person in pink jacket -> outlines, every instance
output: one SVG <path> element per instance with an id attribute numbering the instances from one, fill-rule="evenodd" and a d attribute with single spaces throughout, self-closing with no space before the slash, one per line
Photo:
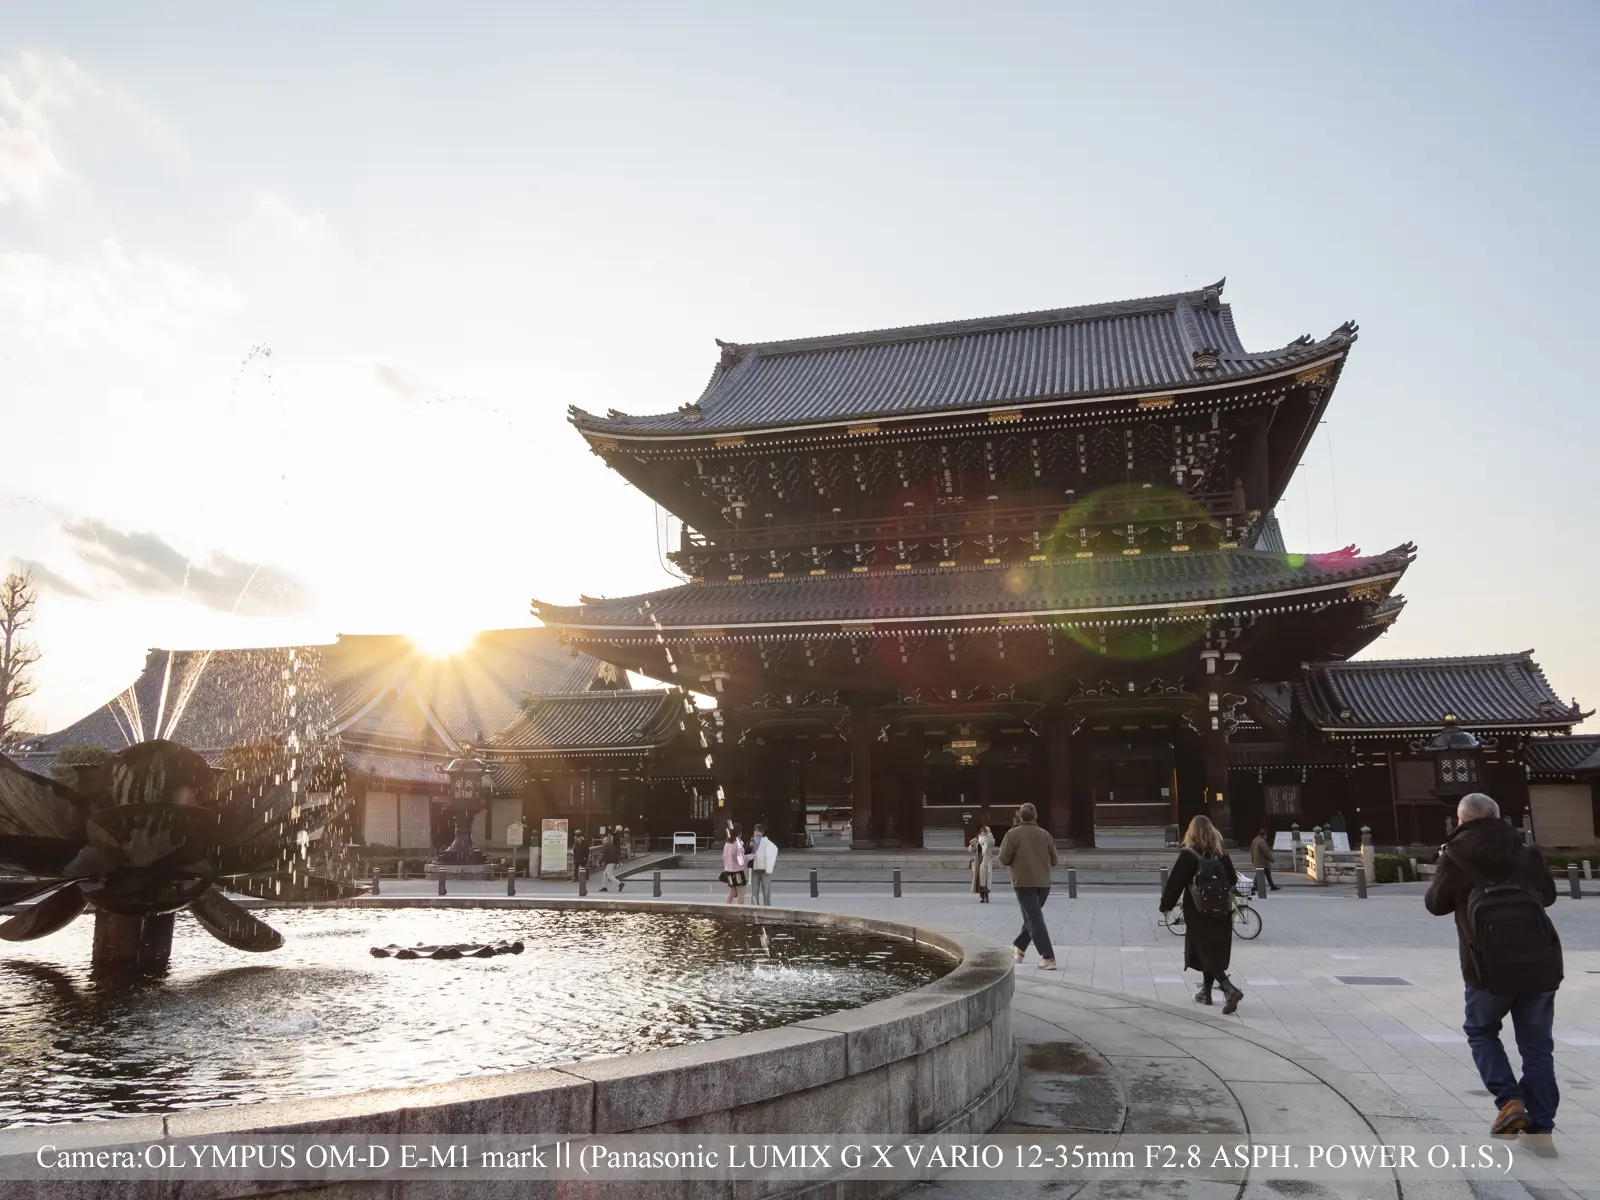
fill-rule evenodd
<path id="1" fill-rule="evenodd" d="M 745 868 L 747 860 L 738 825 L 730 824 L 727 828 L 723 854 L 723 870 L 718 878 L 729 887 L 726 904 L 742 904 L 746 881 Z"/>

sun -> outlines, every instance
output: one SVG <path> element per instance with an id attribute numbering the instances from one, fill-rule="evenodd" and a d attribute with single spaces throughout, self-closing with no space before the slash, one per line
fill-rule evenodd
<path id="1" fill-rule="evenodd" d="M 409 639 L 421 653 L 434 658 L 452 658 L 465 651 L 472 643 L 479 631 L 477 627 L 445 621 L 439 621 L 408 633 Z"/>

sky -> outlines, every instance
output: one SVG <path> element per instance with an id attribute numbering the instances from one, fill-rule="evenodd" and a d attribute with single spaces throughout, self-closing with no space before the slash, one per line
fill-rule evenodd
<path id="1" fill-rule="evenodd" d="M 527 625 L 530 598 L 559 602 L 666 587 L 655 504 L 610 473 L 566 423 L 566 407 L 666 412 L 697 397 L 717 360 L 714 340 L 759 341 L 1090 303 L 1194 288 L 1223 277 L 1246 346 L 1264 349 L 1356 319 L 1362 329 L 1329 413 L 1279 511 L 1291 549 L 1419 545 L 1401 621 L 1366 656 L 1456 655 L 1534 649 L 1558 693 L 1600 706 L 1600 652 L 1594 634 L 1597 257 L 1600 8 L 1578 3 L 1165 4 L 977 3 L 297 4 L 0 5 L 0 569 L 30 564 L 40 580 L 36 726 L 64 726 L 129 684 L 150 648 L 330 641 L 335 634 Z"/>

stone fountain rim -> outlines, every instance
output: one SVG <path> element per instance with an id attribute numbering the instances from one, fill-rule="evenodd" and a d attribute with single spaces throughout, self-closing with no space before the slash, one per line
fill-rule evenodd
<path id="1" fill-rule="evenodd" d="M 257 1102 L 0 1131 L 0 1155 L 28 1153 L 44 1129 L 58 1147 L 86 1148 L 237 1134 L 533 1133 L 572 1136 L 658 1129 L 733 1109 L 778 1102 L 793 1093 L 841 1087 L 857 1076 L 883 1071 L 987 1027 L 1009 1008 L 1013 987 L 1013 957 L 1008 949 L 965 932 L 821 911 L 680 901 L 532 897 L 375 897 L 286 905 L 258 901 L 250 907 L 324 909 L 408 908 L 525 909 L 675 913 L 751 923 L 808 924 L 877 934 L 911 942 L 956 960 L 951 971 L 927 984 L 865 1005 L 773 1028 L 607 1058 L 322 1097 Z M 1014 1054 L 993 1063 L 992 1091 L 1015 1079 Z"/>

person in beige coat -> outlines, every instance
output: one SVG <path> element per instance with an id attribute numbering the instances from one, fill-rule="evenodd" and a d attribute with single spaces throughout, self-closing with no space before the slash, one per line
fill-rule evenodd
<path id="1" fill-rule="evenodd" d="M 993 863 L 996 844 L 988 825 L 983 825 L 968 847 L 973 892 L 979 895 L 981 903 L 989 903 Z"/>

